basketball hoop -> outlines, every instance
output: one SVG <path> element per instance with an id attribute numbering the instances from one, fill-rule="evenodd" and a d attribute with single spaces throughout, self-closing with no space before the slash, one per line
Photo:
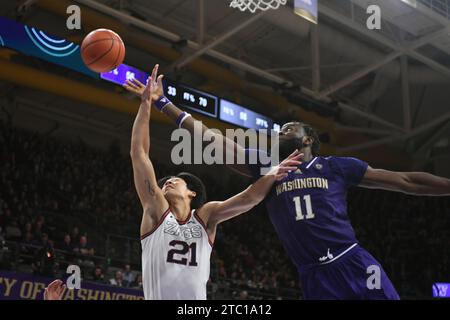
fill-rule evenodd
<path id="1" fill-rule="evenodd" d="M 287 2 L 287 0 L 234 0 L 230 3 L 230 7 L 234 8 L 238 8 L 239 10 L 244 11 L 249 10 L 253 14 L 256 10 L 260 10 L 265 11 L 271 9 L 278 9 L 280 5 L 285 5 Z"/>

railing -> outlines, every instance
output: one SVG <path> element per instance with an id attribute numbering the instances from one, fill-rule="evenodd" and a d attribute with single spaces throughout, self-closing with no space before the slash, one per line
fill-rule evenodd
<path id="1" fill-rule="evenodd" d="M 220 278 L 214 265 L 212 265 L 211 272 L 212 282 L 209 282 L 207 287 L 208 299 L 241 299 L 240 294 L 245 290 L 248 295 L 248 299 L 256 300 L 265 299 L 299 299 L 301 295 L 300 291 L 288 288 L 254 288 L 246 286 L 239 286 L 234 283 L 234 279 Z M 122 259 L 114 258 L 107 256 L 95 256 L 78 254 L 57 249 L 53 249 L 55 260 L 55 268 L 53 273 L 49 274 L 42 274 L 51 277 L 61 277 L 65 276 L 66 267 L 71 264 L 76 264 L 80 266 L 82 273 L 82 278 L 88 280 L 92 280 L 92 272 L 97 264 L 104 267 L 106 271 L 111 267 L 121 268 L 124 262 L 130 263 L 125 252 Z M 21 271 L 22 272 L 32 272 L 30 267 L 34 261 L 36 251 L 42 248 L 42 246 L 12 241 L 0 242 L 0 269 Z M 108 240 L 115 239 L 130 243 L 139 241 L 135 239 L 120 236 L 108 235 Z M 140 260 L 138 263 L 140 269 Z M 107 274 L 105 271 L 105 279 Z"/>

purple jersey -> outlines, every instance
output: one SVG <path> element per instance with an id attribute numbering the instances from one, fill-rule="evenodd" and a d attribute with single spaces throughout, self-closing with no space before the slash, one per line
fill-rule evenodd
<path id="1" fill-rule="evenodd" d="M 358 159 L 345 157 L 315 157 L 308 162 L 302 163 L 296 171 L 290 172 L 288 176 L 282 180 L 276 182 L 265 200 L 266 205 L 270 219 L 284 247 L 299 271 L 309 266 L 328 263 L 335 260 L 353 247 L 357 242 L 354 231 L 347 215 L 347 191 L 350 186 L 358 185 L 366 172 L 368 164 Z M 255 178 L 260 175 L 260 165 L 249 165 Z M 247 153 L 253 151 L 247 149 Z"/>

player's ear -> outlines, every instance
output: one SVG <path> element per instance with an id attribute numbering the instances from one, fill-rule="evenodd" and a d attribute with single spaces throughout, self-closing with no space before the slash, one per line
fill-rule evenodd
<path id="1" fill-rule="evenodd" d="M 303 144 L 307 146 L 312 146 L 312 145 L 314 141 L 314 139 L 312 137 L 308 136 L 304 136 L 303 139 Z"/>
<path id="2" fill-rule="evenodd" d="M 196 192 L 189 190 L 190 192 L 190 197 L 191 195 L 193 199 L 194 198 L 196 197 Z"/>

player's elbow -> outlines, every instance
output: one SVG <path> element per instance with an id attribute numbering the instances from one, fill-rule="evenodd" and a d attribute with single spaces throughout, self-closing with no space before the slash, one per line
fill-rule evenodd
<path id="1" fill-rule="evenodd" d="M 142 157 L 145 155 L 145 152 L 143 148 L 135 146 L 132 145 L 130 151 L 130 155 L 131 159 L 134 159 Z"/>

